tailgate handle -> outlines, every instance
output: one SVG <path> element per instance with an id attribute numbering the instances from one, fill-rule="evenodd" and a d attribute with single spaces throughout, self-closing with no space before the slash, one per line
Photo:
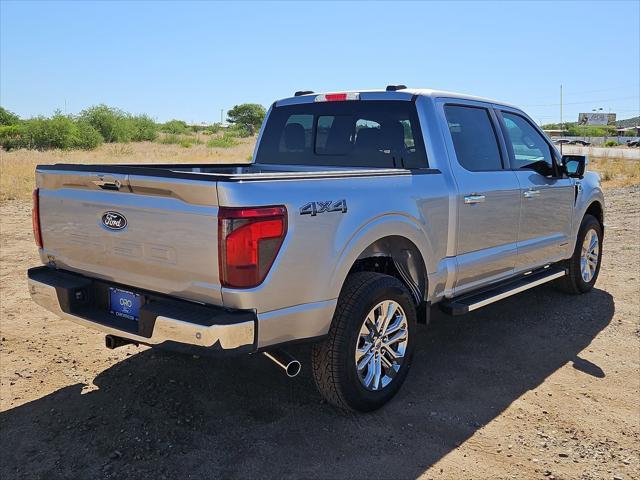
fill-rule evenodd
<path id="1" fill-rule="evenodd" d="M 98 180 L 94 180 L 91 182 L 103 189 L 108 190 L 119 190 L 122 185 L 121 181 L 113 177 L 102 176 L 98 176 Z"/>

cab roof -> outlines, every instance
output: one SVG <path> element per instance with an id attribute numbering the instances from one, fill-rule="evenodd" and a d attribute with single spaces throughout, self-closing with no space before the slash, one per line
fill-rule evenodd
<path id="1" fill-rule="evenodd" d="M 477 101 L 492 104 L 496 104 L 515 108 L 519 107 L 502 102 L 487 98 L 467 94 L 434 89 L 420 88 L 403 88 L 390 91 L 382 89 L 344 90 L 333 92 L 301 92 L 296 96 L 278 100 L 274 105 L 279 106 L 308 103 L 314 102 L 317 96 L 328 95 L 339 93 L 344 93 L 351 94 L 355 93 L 360 95 L 360 100 L 403 100 L 410 101 L 415 95 L 433 98 L 447 98 Z"/>

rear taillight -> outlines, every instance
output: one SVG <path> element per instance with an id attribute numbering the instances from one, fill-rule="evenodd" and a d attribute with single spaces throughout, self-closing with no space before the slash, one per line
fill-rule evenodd
<path id="1" fill-rule="evenodd" d="M 220 280 L 223 286 L 234 288 L 252 288 L 262 283 L 270 269 L 280 249 L 286 234 L 287 226 L 287 212 L 285 206 L 275 206 L 271 207 L 239 208 L 220 207 L 218 217 Z"/>
<path id="2" fill-rule="evenodd" d="M 43 248 L 42 234 L 41 231 L 40 220 L 39 197 L 39 190 L 37 187 L 33 192 L 32 196 L 33 200 L 32 216 L 32 220 L 33 232 L 35 241 L 38 248 Z"/>

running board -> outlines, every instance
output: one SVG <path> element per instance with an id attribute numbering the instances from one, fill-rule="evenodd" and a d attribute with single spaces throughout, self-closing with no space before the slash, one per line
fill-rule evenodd
<path id="1" fill-rule="evenodd" d="M 465 314 L 485 306 L 516 294 L 562 277 L 566 274 L 566 269 L 555 267 L 550 267 L 543 270 L 539 270 L 505 283 L 501 283 L 493 288 L 479 292 L 474 292 L 440 302 L 441 308 L 444 312 L 455 316 Z"/>

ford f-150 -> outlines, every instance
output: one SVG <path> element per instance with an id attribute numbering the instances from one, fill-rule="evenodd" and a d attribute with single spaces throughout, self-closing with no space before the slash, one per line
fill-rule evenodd
<path id="1" fill-rule="evenodd" d="M 463 314 L 551 280 L 574 295 L 590 291 L 599 275 L 604 231 L 604 201 L 597 174 L 585 171 L 585 156 L 562 156 L 531 118 L 514 106 L 478 97 L 395 85 L 382 90 L 330 93 L 301 92 L 272 104 L 260 131 L 252 161 L 245 164 L 38 165 L 34 192 L 33 229 L 43 265 L 28 271 L 29 290 L 34 300 L 57 315 L 105 333 L 108 348 L 130 343 L 217 354 L 248 354 L 263 352 L 293 376 L 301 365 L 283 349 L 290 342 L 312 342 L 311 372 L 322 395 L 338 408 L 364 411 L 376 409 L 392 398 L 407 376 L 416 342 L 417 323 L 426 322 L 434 304 L 453 315 Z"/>

